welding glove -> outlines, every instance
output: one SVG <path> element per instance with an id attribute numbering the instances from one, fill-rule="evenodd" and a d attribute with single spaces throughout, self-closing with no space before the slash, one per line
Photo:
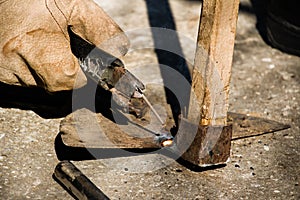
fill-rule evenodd
<path id="1" fill-rule="evenodd" d="M 78 60 L 71 51 L 70 38 L 68 31 L 68 27 L 72 27 L 72 30 L 78 35 L 90 43 L 98 47 L 108 53 L 117 57 L 123 56 L 127 52 L 128 46 L 128 42 L 127 38 L 117 24 L 95 3 L 91 0 L 80 1 L 78 0 L 25 0 L 21 1 L 17 0 L 7 0 L 0 3 L 0 34 L 1 38 L 0 43 L 0 81 L 10 85 L 32 86 L 36 86 L 44 88 L 50 92 L 69 90 L 82 87 L 86 84 L 87 80 L 85 75 L 81 69 Z"/>

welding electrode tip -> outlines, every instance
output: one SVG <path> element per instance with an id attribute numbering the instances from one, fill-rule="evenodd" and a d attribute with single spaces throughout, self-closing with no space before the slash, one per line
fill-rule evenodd
<path id="1" fill-rule="evenodd" d="M 142 97 L 146 103 L 150 108 L 152 112 L 153 112 L 156 117 L 160 122 L 162 125 L 163 127 L 165 125 L 163 121 L 157 112 L 153 107 L 149 101 L 145 96 L 146 95 L 142 94 Z"/>

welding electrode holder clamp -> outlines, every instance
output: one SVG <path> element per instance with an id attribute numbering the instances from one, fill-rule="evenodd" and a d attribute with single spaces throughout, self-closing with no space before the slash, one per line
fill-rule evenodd
<path id="1" fill-rule="evenodd" d="M 130 100 L 134 98 L 138 99 L 142 99 L 143 92 L 145 88 L 144 84 L 140 81 L 131 73 L 125 68 L 122 62 L 117 57 L 112 63 L 107 63 L 102 61 L 108 59 L 101 57 L 100 58 L 98 54 L 97 58 L 91 58 L 88 56 L 83 60 L 81 59 L 79 60 L 81 69 L 83 70 L 85 74 L 93 80 L 101 87 L 106 90 L 110 91 L 112 93 L 112 97 L 115 102 L 124 109 L 128 107 L 131 108 Z M 109 55 L 110 59 L 114 56 Z M 95 51 L 102 51 L 99 49 Z"/>
<path id="2" fill-rule="evenodd" d="M 123 62 L 116 57 L 99 48 L 93 44 L 88 41 L 84 39 L 74 32 L 72 26 L 68 26 L 68 34 L 69 34 L 72 53 L 77 57 L 80 67 L 84 74 L 98 84 L 102 88 L 111 92 L 113 100 L 122 108 L 125 109 L 129 107 L 129 109 L 137 111 L 139 109 L 134 109 L 130 104 L 131 98 L 141 99 L 141 95 L 145 88 L 144 84 L 125 68 Z"/>

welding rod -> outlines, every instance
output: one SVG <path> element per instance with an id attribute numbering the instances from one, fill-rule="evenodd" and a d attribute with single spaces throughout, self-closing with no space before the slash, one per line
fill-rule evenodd
<path id="1" fill-rule="evenodd" d="M 160 122 L 162 125 L 163 127 L 165 124 L 157 112 L 151 104 L 144 94 L 142 94 L 142 98 L 144 99 L 146 103 L 150 108 L 151 110 Z"/>

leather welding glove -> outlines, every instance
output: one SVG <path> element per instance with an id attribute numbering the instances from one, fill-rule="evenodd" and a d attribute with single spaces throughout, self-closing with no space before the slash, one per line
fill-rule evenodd
<path id="1" fill-rule="evenodd" d="M 44 88 L 50 92 L 79 88 L 85 85 L 87 80 L 80 67 L 78 60 L 72 53 L 68 31 L 68 27 L 71 26 L 73 31 L 78 35 L 108 53 L 118 57 L 123 56 L 127 51 L 129 42 L 118 25 L 95 3 L 91 0 L 25 0 L 21 1 L 17 0 L 8 0 L 0 2 L 0 14 L 1 18 L 0 23 L 0 81 L 10 85 L 32 86 L 36 86 Z"/>

